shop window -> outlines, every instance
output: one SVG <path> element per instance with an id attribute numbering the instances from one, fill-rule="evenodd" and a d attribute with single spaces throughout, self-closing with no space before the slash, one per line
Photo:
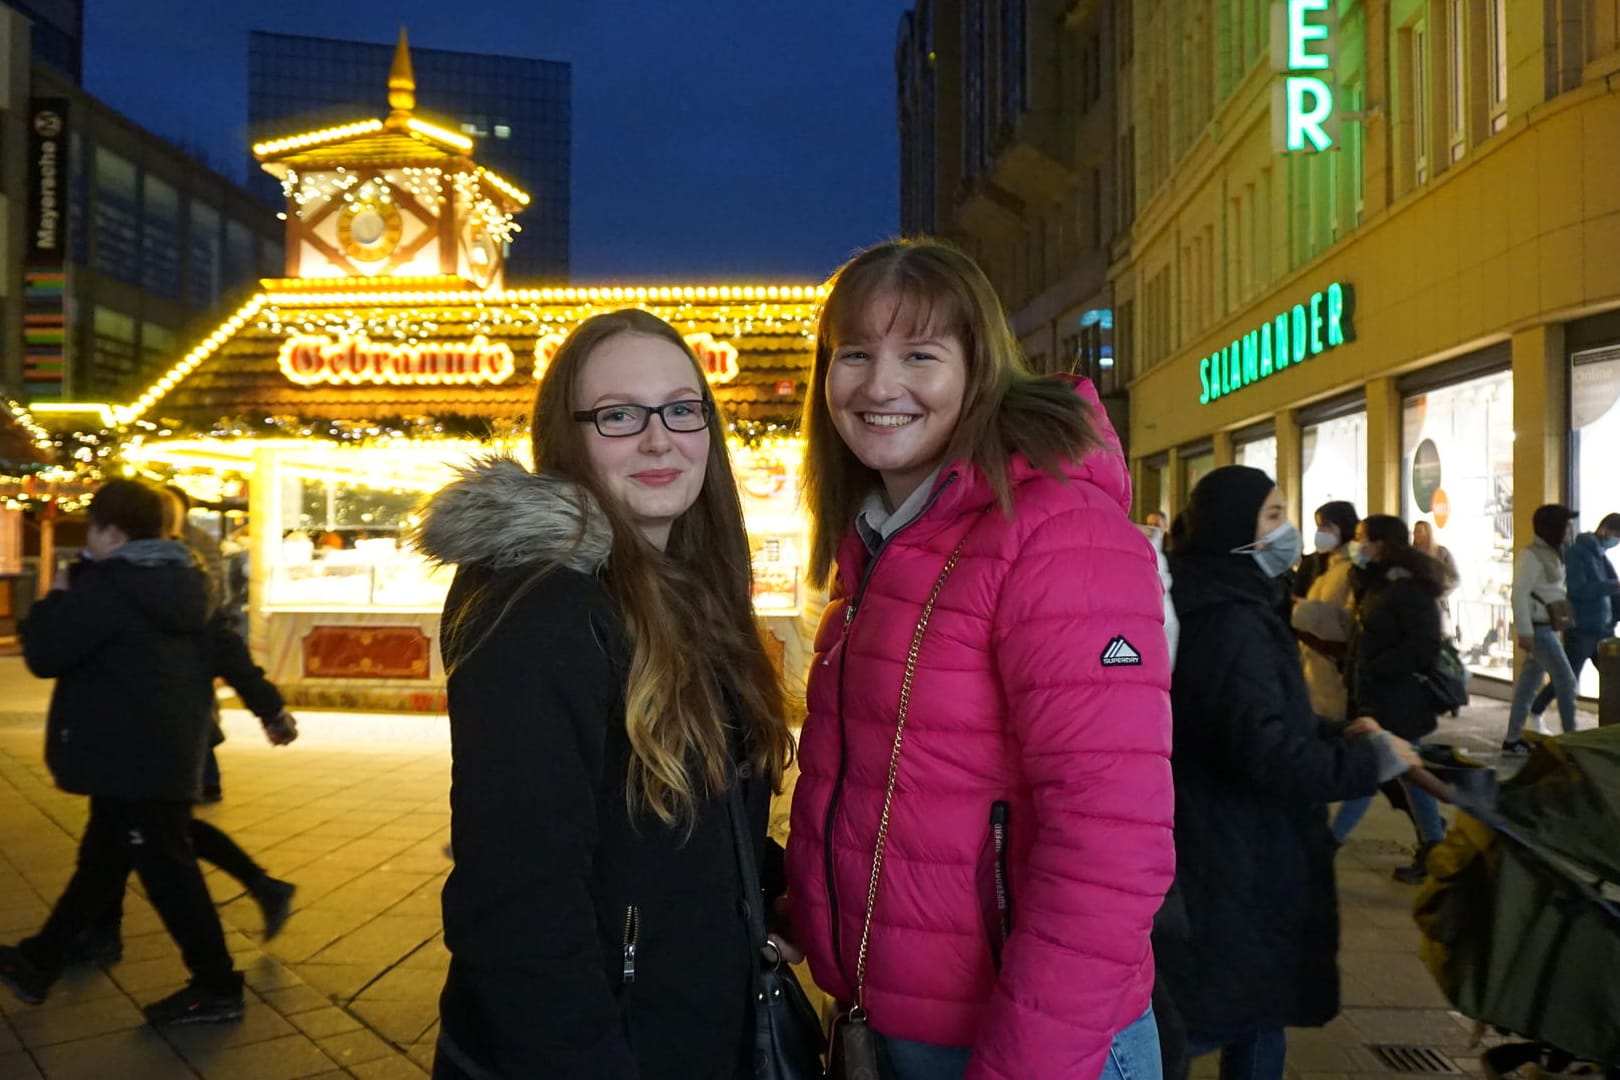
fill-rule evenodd
<path id="1" fill-rule="evenodd" d="M 1620 512 L 1620 475 L 1613 465 L 1620 460 L 1620 344 L 1578 353 L 1572 358 L 1571 387 L 1571 426 L 1573 438 L 1573 505 L 1581 511 L 1580 531 L 1592 531 L 1607 513 Z M 1590 664 L 1581 675 L 1581 694 L 1594 697 L 1597 692 L 1597 675 Z M 1607 554 L 1620 570 L 1620 547 Z"/>
<path id="2" fill-rule="evenodd" d="M 1181 457 L 1180 462 L 1183 482 L 1182 493 L 1184 499 L 1188 497 L 1201 479 L 1215 468 L 1215 460 L 1212 450 Z"/>
<path id="3" fill-rule="evenodd" d="M 1275 480 L 1277 473 L 1278 445 L 1276 437 L 1273 435 L 1239 444 L 1234 449 L 1234 460 L 1236 464 L 1260 470 Z"/>
<path id="4" fill-rule="evenodd" d="M 1432 523 L 1438 542 L 1448 548 L 1459 570 L 1459 583 L 1446 599 L 1450 626 L 1465 664 L 1478 673 L 1511 678 L 1514 646 L 1511 601 L 1514 548 L 1513 513 L 1513 393 L 1511 372 L 1501 372 L 1407 398 L 1403 405 L 1403 450 L 1401 474 L 1404 518 L 1410 525 L 1422 519 Z"/>
<path id="5" fill-rule="evenodd" d="M 1339 500 L 1350 501 L 1363 515 L 1367 509 L 1367 419 L 1365 411 L 1359 411 L 1303 426 L 1301 430 L 1301 466 L 1300 493 L 1302 513 L 1308 520 L 1323 503 Z M 1310 530 L 1304 530 L 1307 534 L 1306 542 L 1311 544 Z"/>

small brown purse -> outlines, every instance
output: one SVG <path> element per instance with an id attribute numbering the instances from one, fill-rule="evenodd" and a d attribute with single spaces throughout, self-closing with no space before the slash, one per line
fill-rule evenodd
<path id="1" fill-rule="evenodd" d="M 906 660 L 897 713 L 896 728 L 887 775 L 885 794 L 874 852 L 858 958 L 853 1003 L 834 1018 L 829 1035 L 828 1080 L 879 1080 L 877 1039 L 869 1024 L 864 1004 L 864 987 L 873 915 L 887 839 L 903 735 L 921 644 L 935 604 L 962 551 L 965 535 L 945 563 L 919 618 Z"/>

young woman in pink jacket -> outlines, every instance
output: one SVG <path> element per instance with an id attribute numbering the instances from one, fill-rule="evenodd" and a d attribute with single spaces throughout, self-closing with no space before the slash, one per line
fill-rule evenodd
<path id="1" fill-rule="evenodd" d="M 1155 550 L 1126 516 L 1131 491 L 1120 447 L 1089 384 L 1031 375 L 989 283 L 971 259 L 941 242 L 893 241 L 862 253 L 837 274 L 821 317 L 805 423 L 807 499 L 812 515 L 811 577 L 830 582 L 831 599 L 817 635 L 788 854 L 791 926 L 819 985 L 868 1016 L 887 1075 L 902 1080 L 1159 1077 L 1159 1052 L 1150 1000 L 1154 977 L 1149 931 L 1173 873 L 1169 669 Z"/>

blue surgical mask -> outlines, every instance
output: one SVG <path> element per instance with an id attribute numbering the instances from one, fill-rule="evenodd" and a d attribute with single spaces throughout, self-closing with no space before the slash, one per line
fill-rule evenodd
<path id="1" fill-rule="evenodd" d="M 1292 522 L 1286 520 L 1256 543 L 1233 549 L 1232 554 L 1250 554 L 1268 578 L 1276 578 L 1284 574 L 1299 560 L 1302 550 L 1302 537 Z M 1266 547 L 1258 547 L 1262 542 Z"/>
<path id="2" fill-rule="evenodd" d="M 1620 545 L 1620 536 L 1607 536 L 1600 539 L 1601 548 L 1606 551 L 1614 549 L 1618 545 Z"/>
<path id="3" fill-rule="evenodd" d="M 1347 548 L 1347 554 L 1353 564 L 1359 568 L 1364 568 L 1368 566 L 1370 561 L 1364 546 L 1360 541 L 1351 541 Z"/>

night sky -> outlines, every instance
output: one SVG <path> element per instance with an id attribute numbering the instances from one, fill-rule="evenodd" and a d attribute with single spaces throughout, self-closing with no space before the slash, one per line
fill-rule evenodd
<path id="1" fill-rule="evenodd" d="M 572 273 L 575 281 L 818 281 L 858 247 L 890 235 L 898 229 L 898 166 L 893 59 L 899 17 L 912 0 L 489 0 L 449 3 L 307 0 L 252 4 L 206 0 L 87 0 L 84 69 L 86 88 L 152 131 L 201 150 L 213 166 L 240 180 L 246 153 L 247 34 L 250 28 L 391 43 L 403 22 L 414 46 L 569 60 L 573 66 Z M 376 116 L 386 109 L 384 86 L 378 88 Z"/>

